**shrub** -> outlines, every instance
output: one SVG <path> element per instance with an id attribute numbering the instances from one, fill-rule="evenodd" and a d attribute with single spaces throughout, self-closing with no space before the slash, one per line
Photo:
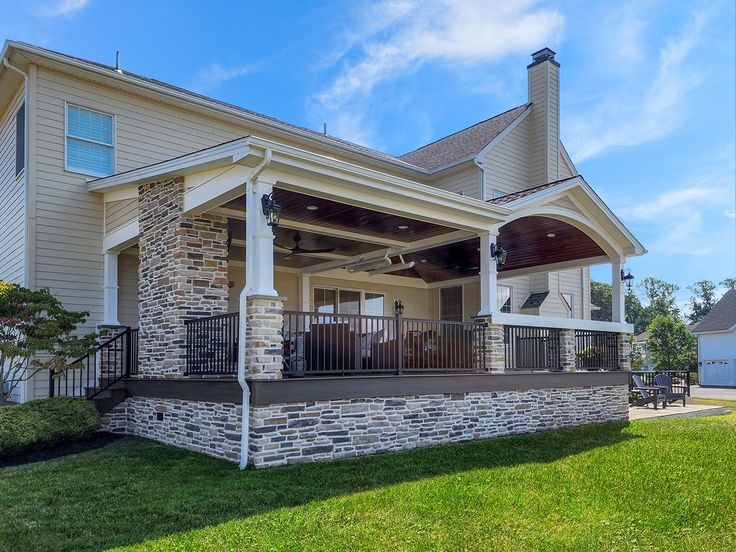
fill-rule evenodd
<path id="1" fill-rule="evenodd" d="M 24 404 L 0 407 L 0 457 L 26 451 L 49 447 L 61 443 L 83 439 L 89 437 L 100 428 L 99 414 L 92 403 L 82 398 L 59 397 L 32 401 Z"/>

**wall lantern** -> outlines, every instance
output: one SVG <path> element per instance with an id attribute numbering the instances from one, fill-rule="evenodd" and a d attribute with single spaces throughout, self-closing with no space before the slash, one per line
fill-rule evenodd
<path id="1" fill-rule="evenodd" d="M 266 218 L 267 224 L 270 227 L 275 229 L 279 223 L 282 210 L 281 206 L 277 203 L 272 193 L 268 194 L 269 195 L 264 194 L 261 199 L 262 205 L 263 213 Z"/>
<path id="2" fill-rule="evenodd" d="M 491 242 L 490 251 L 491 257 L 494 259 L 498 266 L 504 265 L 506 260 L 507 255 L 507 251 L 501 246 Z"/>
<path id="3" fill-rule="evenodd" d="M 622 268 L 620 274 L 621 276 L 621 281 L 625 283 L 626 286 L 628 290 L 633 289 L 632 288 L 634 277 L 631 273 L 630 269 L 626 269 L 625 272 Z"/>
<path id="4" fill-rule="evenodd" d="M 395 314 L 399 316 L 404 314 L 403 313 L 405 307 L 400 299 L 394 302 L 394 306 Z"/>

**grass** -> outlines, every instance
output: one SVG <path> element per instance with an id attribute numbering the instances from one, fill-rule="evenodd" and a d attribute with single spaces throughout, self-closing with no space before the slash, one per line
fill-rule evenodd
<path id="1" fill-rule="evenodd" d="M 98 449 L 56 459 L 0 469 L 0 550 L 98 550 L 113 547 L 129 547 L 138 550 L 736 550 L 736 414 L 712 418 L 659 420 L 594 426 L 336 462 L 239 472 L 236 465 L 136 438 L 122 438 Z"/>

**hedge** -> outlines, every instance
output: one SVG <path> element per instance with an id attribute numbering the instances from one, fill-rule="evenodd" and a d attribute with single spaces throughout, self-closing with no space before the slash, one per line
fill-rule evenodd
<path id="1" fill-rule="evenodd" d="M 52 446 L 61 443 L 83 439 L 89 437 L 100 428 L 99 414 L 92 403 L 82 398 L 59 397 L 32 401 L 24 404 L 0 407 L 0 457 Z"/>

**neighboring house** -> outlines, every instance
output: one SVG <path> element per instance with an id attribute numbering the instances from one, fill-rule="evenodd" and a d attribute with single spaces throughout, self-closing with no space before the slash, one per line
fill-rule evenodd
<path id="1" fill-rule="evenodd" d="M 699 373 L 699 383 L 705 386 L 736 387 L 736 290 L 729 290 L 714 306 L 708 314 L 693 327 L 691 331 L 697 338 L 697 350 Z"/>
<path id="2" fill-rule="evenodd" d="M 638 354 L 641 358 L 645 367 L 651 366 L 651 357 L 648 346 L 648 333 L 646 330 L 636 335 L 634 340 L 633 347 L 633 353 Z"/>
<path id="3" fill-rule="evenodd" d="M 114 337 L 98 354 L 51 385 L 46 373 L 21 387 L 19 400 L 58 394 L 94 394 L 108 427 L 237 460 L 243 450 L 238 435 L 250 436 L 251 462 L 266 465 L 358 454 L 625 417 L 630 324 L 624 322 L 624 293 L 620 272 L 627 258 L 646 251 L 578 173 L 559 139 L 559 66 L 551 49 L 536 52 L 529 67 L 529 99 L 518 107 L 398 157 L 292 125 L 141 76 L 22 43 L 7 42 L 0 63 L 0 198 L 2 226 L 0 277 L 34 288 L 48 286 L 67 308 L 89 310 L 90 322 Z M 612 263 L 613 322 L 590 321 L 590 264 Z M 234 377 L 239 370 L 251 394 L 250 407 L 242 410 L 247 430 L 241 432 L 241 387 Z"/>

